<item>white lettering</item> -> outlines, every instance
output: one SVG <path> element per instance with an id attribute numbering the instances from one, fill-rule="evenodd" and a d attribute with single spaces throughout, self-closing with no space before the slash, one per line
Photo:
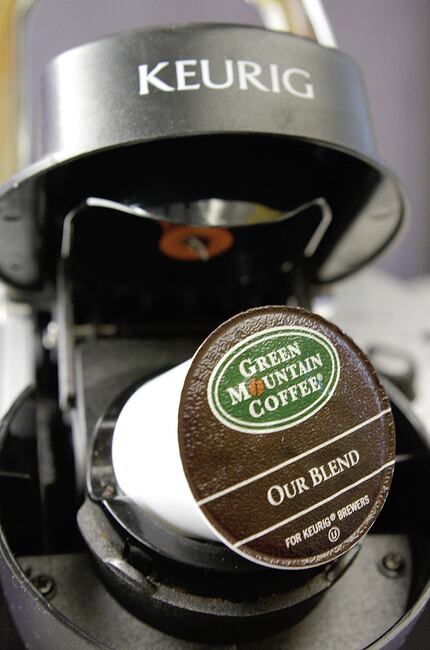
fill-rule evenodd
<path id="1" fill-rule="evenodd" d="M 312 480 L 313 486 L 315 486 L 319 484 L 323 481 L 323 478 L 319 471 L 317 467 L 312 467 L 309 471 L 310 476 Z"/>
<path id="2" fill-rule="evenodd" d="M 267 410 L 271 412 L 275 411 L 279 406 L 279 400 L 276 396 L 272 395 L 270 395 L 264 400 L 264 405 Z"/>
<path id="3" fill-rule="evenodd" d="M 245 400 L 250 399 L 251 396 L 248 391 L 245 382 L 241 382 L 236 388 L 232 387 L 227 387 L 227 391 L 231 399 L 231 405 L 235 405 Z"/>
<path id="4" fill-rule="evenodd" d="M 175 65 L 176 69 L 177 77 L 177 91 L 196 90 L 200 88 L 200 83 L 194 84 L 187 84 L 187 78 L 194 77 L 196 76 L 196 70 L 186 70 L 186 67 L 195 66 L 197 65 L 197 60 L 183 60 L 179 61 L 176 61 Z"/>
<path id="5" fill-rule="evenodd" d="M 200 63 L 201 63 L 202 83 L 207 87 L 213 89 L 225 89 L 233 86 L 234 82 L 234 75 L 233 60 L 225 60 L 226 76 L 226 81 L 219 83 L 215 83 L 211 80 L 210 75 L 209 59 L 202 59 Z"/>
<path id="6" fill-rule="evenodd" d="M 260 65 L 254 62 L 250 61 L 238 61 L 237 63 L 239 84 L 239 88 L 242 90 L 248 90 L 248 82 L 250 83 L 258 89 L 265 92 L 269 92 L 269 89 L 262 84 L 257 78 L 261 75 L 262 69 Z"/>
<path id="7" fill-rule="evenodd" d="M 344 519 L 364 507 L 369 505 L 370 501 L 367 494 L 362 497 L 342 508 L 337 511 L 337 516 L 340 521 Z"/>
<path id="8" fill-rule="evenodd" d="M 275 93 L 280 93 L 281 91 L 280 87 L 279 74 L 278 65 L 276 64 L 270 64 L 270 70 L 272 86 L 272 91 Z"/>
<path id="9" fill-rule="evenodd" d="M 267 498 L 269 502 L 272 506 L 279 506 L 284 500 L 284 491 L 279 485 L 275 485 L 268 489 Z"/>
<path id="10" fill-rule="evenodd" d="M 353 449 L 346 453 L 342 457 L 338 457 L 329 461 L 324 465 L 317 467 L 313 467 L 309 469 L 309 474 L 312 480 L 313 486 L 318 485 L 323 482 L 330 479 L 344 471 L 356 465 L 360 461 L 360 456 L 357 450 Z"/>
<path id="11" fill-rule="evenodd" d="M 253 365 L 252 360 L 248 358 L 243 360 L 239 363 L 239 371 L 242 375 L 243 376 L 247 378 L 251 378 L 256 372 L 257 370 L 255 365 Z"/>
<path id="12" fill-rule="evenodd" d="M 314 99 L 315 92 L 310 73 L 304 69 L 294 67 L 285 69 L 281 74 L 278 64 L 272 63 L 263 71 L 262 66 L 255 61 L 224 59 L 224 73 L 219 80 L 214 81 L 211 75 L 211 63 L 209 59 L 190 59 L 174 61 L 174 65 L 176 72 L 176 87 L 159 78 L 159 74 L 171 64 L 166 61 L 159 62 L 150 70 L 148 64 L 138 65 L 139 79 L 139 95 L 148 95 L 150 91 L 150 86 L 164 92 L 199 90 L 202 86 L 210 89 L 221 90 L 233 87 L 237 77 L 237 83 L 240 90 L 248 90 L 252 87 L 264 92 L 281 93 L 283 89 L 294 96 L 306 99 Z M 197 79 L 198 69 L 201 74 L 201 81 Z"/>
<path id="13" fill-rule="evenodd" d="M 149 94 L 149 84 L 165 92 L 173 92 L 175 88 L 167 84 L 156 76 L 160 71 L 166 68 L 169 64 L 169 62 L 161 62 L 156 65 L 154 69 L 148 72 L 148 65 L 144 64 L 139 66 L 139 91 L 140 95 L 145 95 Z"/>
<path id="14" fill-rule="evenodd" d="M 291 79 L 293 75 L 300 76 L 305 79 L 310 80 L 310 75 L 307 71 L 300 68 L 291 68 L 284 71 L 282 77 L 282 81 L 284 86 L 288 92 L 295 96 L 308 99 L 314 99 L 315 96 L 314 91 L 314 86 L 310 83 L 304 83 L 304 89 L 300 89 L 292 85 L 292 81 Z"/>
<path id="15" fill-rule="evenodd" d="M 267 357 L 262 356 L 256 358 L 255 361 L 258 367 L 261 372 L 267 369 L 270 369 L 271 366 L 270 365 L 266 358 Z"/>
<path id="16" fill-rule="evenodd" d="M 250 415 L 255 418 L 258 418 L 262 416 L 265 412 L 261 404 L 261 400 L 257 399 L 258 400 L 253 400 L 250 404 L 249 409 Z M 260 409 L 257 413 L 257 408 Z"/>
<path id="17" fill-rule="evenodd" d="M 290 546 L 294 546 L 302 541 L 301 535 L 299 531 L 298 533 L 297 533 L 290 537 L 285 539 L 285 542 L 288 549 Z"/>

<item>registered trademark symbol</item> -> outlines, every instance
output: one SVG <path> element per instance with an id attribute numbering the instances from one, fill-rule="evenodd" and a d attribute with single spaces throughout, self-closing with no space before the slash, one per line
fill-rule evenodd
<path id="1" fill-rule="evenodd" d="M 317 376 L 317 380 L 320 382 L 324 381 L 323 380 L 323 375 L 320 373 L 318 373 Z"/>
<path id="2" fill-rule="evenodd" d="M 335 513 L 331 513 L 330 515 L 330 519 L 333 523 L 335 521 L 336 517 Z"/>
<path id="3" fill-rule="evenodd" d="M 333 543 L 337 541 L 339 541 L 338 540 L 340 536 L 340 530 L 338 527 L 334 526 L 329 529 L 328 536 L 329 541 Z"/>

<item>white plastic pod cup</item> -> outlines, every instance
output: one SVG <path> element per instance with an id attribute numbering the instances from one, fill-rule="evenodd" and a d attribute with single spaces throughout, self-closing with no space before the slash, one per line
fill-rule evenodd
<path id="1" fill-rule="evenodd" d="M 113 437 L 112 456 L 114 472 L 121 491 L 148 514 L 164 525 L 186 536 L 216 541 L 217 538 L 204 519 L 192 494 L 184 473 L 178 445 L 178 412 L 182 388 L 192 360 L 189 360 L 145 383 L 134 392 L 125 404 L 118 418 Z"/>

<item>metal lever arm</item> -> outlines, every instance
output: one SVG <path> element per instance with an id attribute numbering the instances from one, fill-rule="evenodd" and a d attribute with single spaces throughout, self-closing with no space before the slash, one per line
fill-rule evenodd
<path id="1" fill-rule="evenodd" d="M 298 35 L 313 38 L 321 45 L 328 47 L 336 47 L 336 42 L 327 16 L 323 6 L 321 0 L 245 0 L 250 4 L 254 5 L 260 13 L 263 23 L 266 27 L 273 30 L 290 32 Z"/>

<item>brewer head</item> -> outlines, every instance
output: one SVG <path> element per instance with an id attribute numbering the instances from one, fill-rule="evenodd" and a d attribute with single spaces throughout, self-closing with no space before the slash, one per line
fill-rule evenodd
<path id="1" fill-rule="evenodd" d="M 251 225 L 269 231 L 272 242 L 279 239 L 277 226 L 282 223 L 284 261 L 295 264 L 297 256 L 304 256 L 309 283 L 330 281 L 351 273 L 380 253 L 398 232 L 404 219 L 405 201 L 398 182 L 379 160 L 375 148 L 361 76 L 354 63 L 342 53 L 308 39 L 255 27 L 210 24 L 206 25 L 154 28 L 108 37 L 64 53 L 49 65 L 44 82 L 43 146 L 40 160 L 14 177 L 2 189 L 0 199 L 0 269 L 4 280 L 25 287 L 54 278 L 65 218 L 71 213 L 105 212 L 108 221 L 116 212 L 119 232 L 126 230 L 124 214 L 154 218 L 167 222 L 203 227 L 218 225 L 239 230 Z M 88 241 L 94 249 L 104 235 L 95 219 L 85 217 Z M 142 225 L 142 243 L 152 236 L 143 231 L 150 218 Z"/>

